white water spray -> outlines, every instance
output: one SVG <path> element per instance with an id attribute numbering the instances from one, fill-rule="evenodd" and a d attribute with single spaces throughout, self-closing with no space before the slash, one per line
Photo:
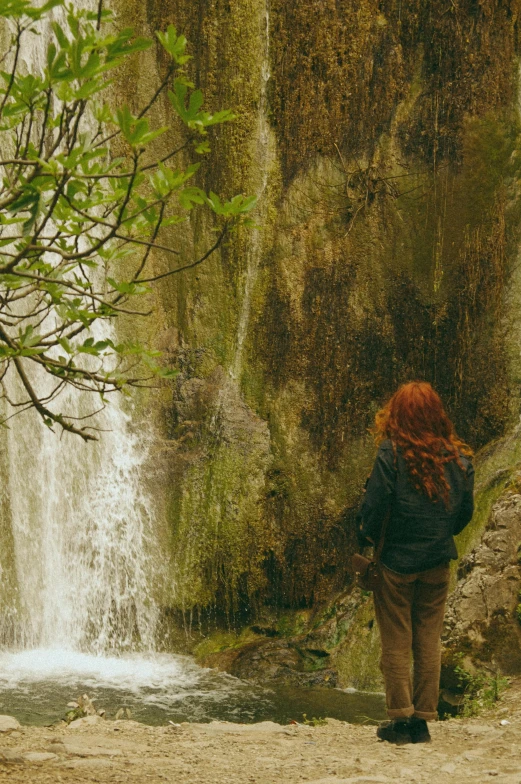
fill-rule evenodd
<path id="1" fill-rule="evenodd" d="M 131 421 L 115 401 L 105 411 L 99 423 L 107 430 L 96 444 L 85 444 L 65 433 L 61 439 L 49 432 L 34 412 L 26 413 L 13 421 L 8 435 L 9 463 L 8 479 L 20 609 L 26 647 L 44 646 L 103 652 L 110 649 L 153 648 L 156 611 L 149 593 L 149 572 L 153 546 L 150 503 L 141 489 L 140 470 L 146 456 L 146 447 L 131 430 Z M 87 403 L 76 390 L 71 390 L 59 401 L 78 416 L 84 415 Z"/>

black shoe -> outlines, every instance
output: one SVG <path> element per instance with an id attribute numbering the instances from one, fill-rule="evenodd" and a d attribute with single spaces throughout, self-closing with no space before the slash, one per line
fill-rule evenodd
<path id="1" fill-rule="evenodd" d="M 382 740 L 399 745 L 413 742 L 411 737 L 409 721 L 406 719 L 401 719 L 399 720 L 394 720 L 381 723 L 377 729 L 377 737 Z"/>
<path id="2" fill-rule="evenodd" d="M 431 742 L 431 737 L 426 720 L 415 717 L 411 717 L 409 725 L 409 732 L 413 743 L 424 743 Z"/>

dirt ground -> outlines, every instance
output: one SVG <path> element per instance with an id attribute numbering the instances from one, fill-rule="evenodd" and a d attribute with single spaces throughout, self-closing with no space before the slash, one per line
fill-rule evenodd
<path id="1" fill-rule="evenodd" d="M 83 719 L 77 727 L 44 728 L 24 727 L 0 736 L 0 780 L 16 784 L 31 782 L 123 782 L 131 784 L 189 784 L 261 784 L 306 782 L 310 784 L 433 783 L 472 781 L 480 784 L 489 781 L 499 784 L 521 784 L 521 680 L 517 680 L 505 693 L 495 708 L 477 718 L 453 720 L 431 724 L 432 743 L 398 747 L 376 740 L 374 726 L 359 726 L 331 720 L 324 727 L 282 726 L 267 722 L 255 725 L 220 723 L 150 727 L 131 721 L 100 721 L 94 725 Z"/>

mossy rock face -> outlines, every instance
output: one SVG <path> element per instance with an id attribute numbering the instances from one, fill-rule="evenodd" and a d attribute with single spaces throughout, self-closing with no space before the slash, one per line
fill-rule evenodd
<path id="1" fill-rule="evenodd" d="M 357 590 L 335 596 L 327 604 L 306 613 L 297 612 L 283 615 L 276 623 L 246 627 L 240 634 L 212 632 L 193 651 L 199 664 L 229 672 L 237 677 L 260 683 L 275 683 L 300 686 L 349 687 L 365 690 L 382 689 L 382 680 L 378 671 L 379 651 L 379 638 L 374 619 L 374 611 L 370 597 Z"/>
<path id="2" fill-rule="evenodd" d="M 405 8 L 399 0 L 339 0 L 322 4 L 319 25 L 315 0 L 303 0 L 298 5 L 276 0 L 271 3 L 273 22 L 273 121 L 276 128 L 287 178 L 295 174 L 311 157 L 335 152 L 335 145 L 361 157 L 376 144 L 380 136 L 392 123 L 397 104 L 405 97 L 417 73 L 420 59 L 418 97 L 413 113 L 400 124 L 399 135 L 406 152 L 432 162 L 458 156 L 461 151 L 461 127 L 467 114 L 483 114 L 513 101 L 515 92 L 512 76 L 517 43 L 516 21 L 520 4 L 515 0 L 505 3 L 487 0 L 478 4 L 468 0 L 448 8 L 443 0 L 411 0 Z"/>
<path id="3" fill-rule="evenodd" d="M 251 411 L 241 398 L 235 384 L 219 368 L 205 381 L 193 378 L 180 383 L 174 437 L 179 447 L 172 457 L 170 480 L 174 490 L 171 511 L 172 580 L 176 586 L 175 602 L 189 611 L 194 605 L 204 607 L 212 603 L 216 595 L 220 595 L 222 606 L 232 613 L 239 611 L 241 592 L 251 597 L 264 587 L 265 577 L 261 568 L 266 547 L 272 534 L 260 512 L 266 473 L 271 458 L 268 431 L 265 423 Z M 226 574 L 226 584 L 220 580 Z"/>
<path id="4" fill-rule="evenodd" d="M 350 584 L 350 555 L 354 546 L 354 513 L 375 452 L 367 430 L 377 410 L 398 384 L 416 377 L 431 381 L 442 395 L 461 435 L 477 448 L 503 435 L 517 414 L 520 329 L 514 324 L 519 303 L 509 289 L 521 287 L 512 269 L 517 255 L 519 208 L 515 185 L 519 166 L 517 109 L 514 105 L 518 2 L 421 3 L 375 2 L 325 2 L 316 25 L 316 3 L 251 0 L 168 0 L 161 4 L 117 3 L 121 17 L 145 32 L 172 22 L 191 42 L 190 76 L 204 89 L 208 108 L 233 107 L 238 119 L 211 133 L 212 160 L 201 168 L 198 182 L 228 197 L 235 192 L 262 194 L 256 215 L 262 230 L 237 233 L 201 267 L 172 278 L 154 294 L 157 315 L 144 328 L 181 370 L 178 381 L 139 403 L 163 436 L 159 524 L 168 572 L 157 593 L 163 607 L 234 628 L 258 622 L 270 611 L 274 616 L 326 606 Z M 148 91 L 166 66 L 158 47 L 121 77 L 121 98 L 131 102 Z M 194 210 L 189 224 L 172 232 L 170 241 L 190 260 L 212 243 L 214 226 Z M 157 255 L 152 262 L 163 273 L 173 261 Z M 171 119 L 167 100 L 159 107 L 157 120 Z M 478 537 L 485 520 L 480 518 L 471 535 Z M 496 489 L 490 488 L 484 508 L 495 499 Z"/>
<path id="5" fill-rule="evenodd" d="M 365 691 L 383 691 L 384 687 L 383 678 L 379 666 L 381 653 L 379 632 L 376 623 L 372 598 L 368 597 L 354 616 L 349 635 L 339 648 L 335 658 L 335 663 L 339 676 L 339 683 L 344 687 L 350 687 Z"/>
<path id="6" fill-rule="evenodd" d="M 239 678 L 262 684 L 270 684 L 293 685 L 303 687 L 319 686 L 334 688 L 337 684 L 337 676 L 335 670 L 329 667 L 329 656 L 321 651 L 302 649 L 296 643 L 264 640 L 245 644 L 239 648 L 229 649 L 209 655 L 199 660 L 202 665 L 225 671 Z"/>
<path id="7" fill-rule="evenodd" d="M 459 571 L 460 578 L 449 600 L 444 637 L 446 646 L 454 651 L 463 651 L 474 665 L 492 667 L 506 675 L 521 673 L 521 625 L 519 621 L 517 611 L 521 589 L 521 568 L 518 557 L 518 549 L 521 536 L 521 496 L 518 489 L 519 475 L 518 468 L 512 474 L 508 487 L 494 503 L 485 531 L 479 544 L 462 558 Z"/>

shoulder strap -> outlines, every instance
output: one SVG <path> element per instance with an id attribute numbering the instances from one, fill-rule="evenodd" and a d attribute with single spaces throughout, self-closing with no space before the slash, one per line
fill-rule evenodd
<path id="1" fill-rule="evenodd" d="M 383 522 L 379 541 L 377 547 L 375 551 L 375 561 L 379 562 L 380 558 L 383 548 L 385 536 L 387 525 L 389 521 L 391 513 L 391 505 L 386 514 Z"/>
<path id="2" fill-rule="evenodd" d="M 392 501 L 383 521 L 379 541 L 377 547 L 375 551 L 375 561 L 379 562 L 381 554 L 383 549 L 386 531 L 389 520 L 391 515 L 392 507 Z M 397 470 L 397 460 L 396 445 L 392 440 L 393 453 L 395 469 Z"/>

